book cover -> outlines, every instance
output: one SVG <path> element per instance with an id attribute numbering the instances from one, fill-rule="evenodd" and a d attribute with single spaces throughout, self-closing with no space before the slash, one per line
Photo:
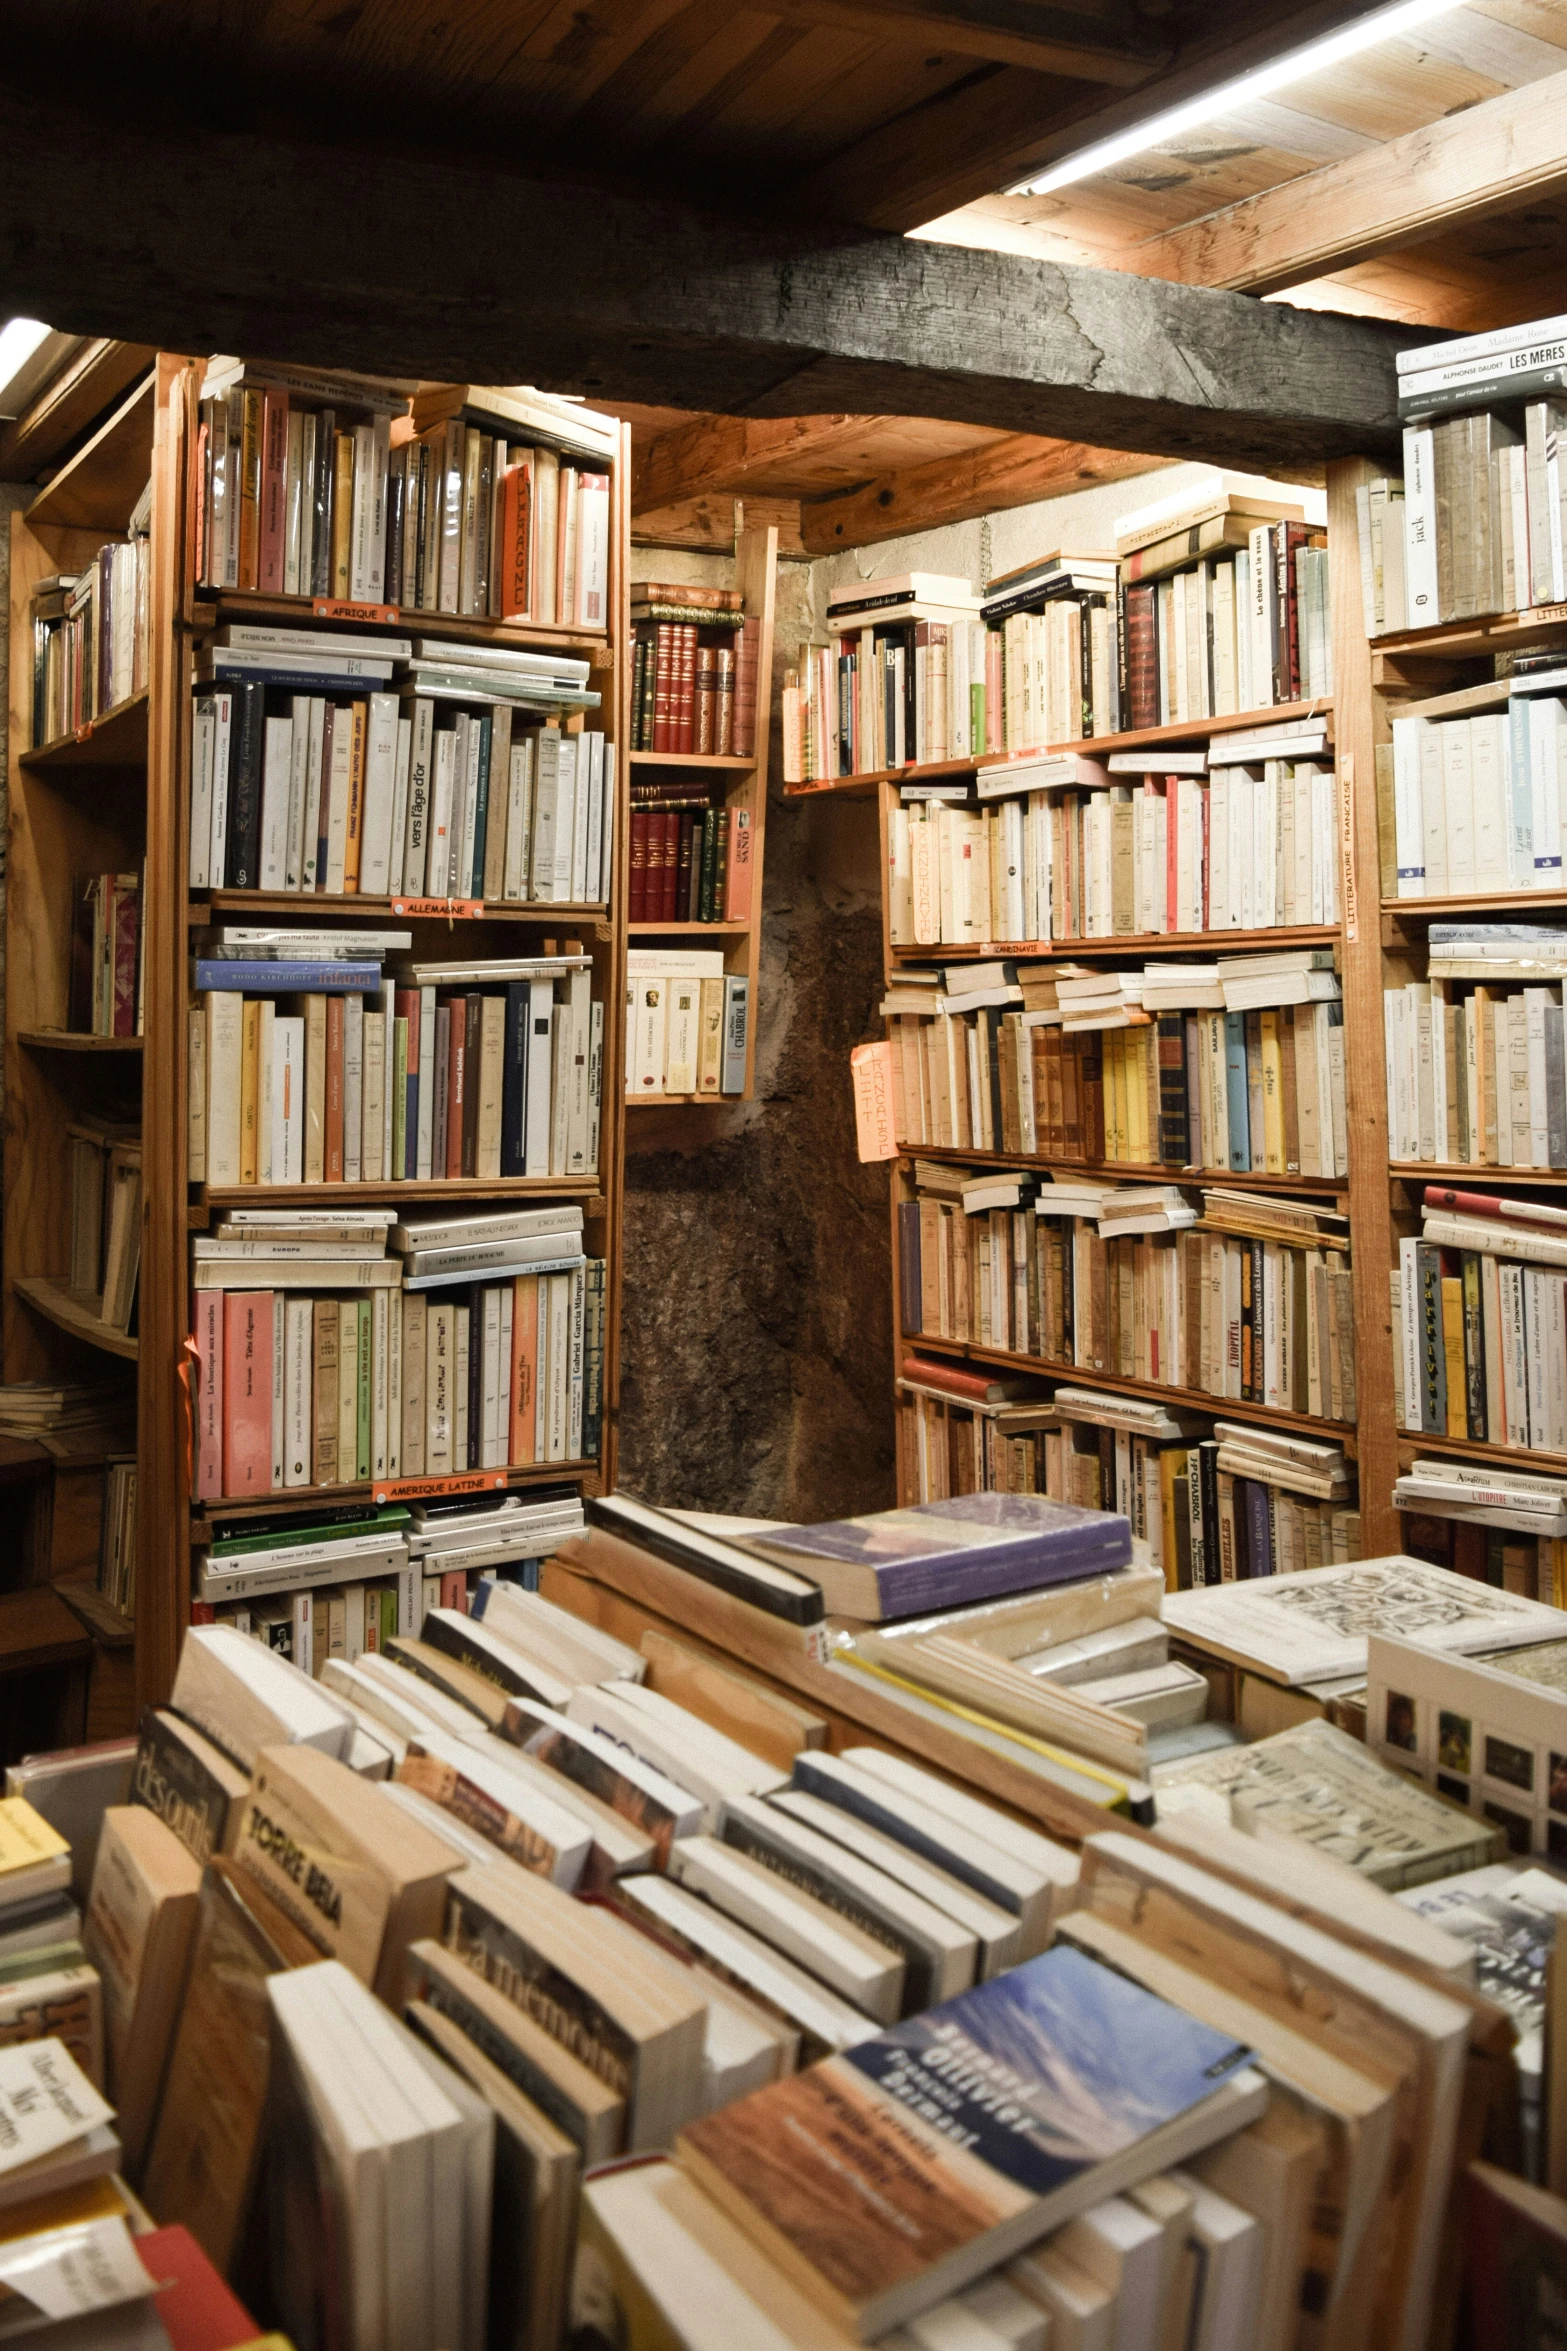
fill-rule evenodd
<path id="1" fill-rule="evenodd" d="M 746 1539 L 747 1546 L 819 1580 L 829 1612 L 878 1618 L 919 1614 L 931 1609 L 1118 1570 L 1131 1560 L 1131 1528 L 1125 1517 L 1031 1495 L 988 1493 L 953 1498 L 807 1527 L 783 1527 Z"/>
<path id="2" fill-rule="evenodd" d="M 1135 2150 L 1245 2070 L 1251 2052 L 1074 1950 L 1062 1945 L 996 1979 L 685 2128 L 676 2155 L 702 2186 L 827 2310 L 866 2339 L 922 2311 L 1137 2174 Z M 1233 2128 L 1227 2111 L 1210 2135 Z"/>

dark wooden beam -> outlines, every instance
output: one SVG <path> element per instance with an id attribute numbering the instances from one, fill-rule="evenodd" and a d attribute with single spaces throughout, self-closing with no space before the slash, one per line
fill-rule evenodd
<path id="1" fill-rule="evenodd" d="M 518 382 L 731 415 L 905 414 L 1255 469 L 1396 447 L 1394 352 L 1408 331 L 1135 277 L 796 221 L 757 224 L 597 183 L 475 172 L 424 156 L 293 145 L 184 127 L 169 137 L 9 95 L 0 98 L 0 301 L 72 332 L 118 335 L 170 349 L 233 350 L 440 379 Z"/>

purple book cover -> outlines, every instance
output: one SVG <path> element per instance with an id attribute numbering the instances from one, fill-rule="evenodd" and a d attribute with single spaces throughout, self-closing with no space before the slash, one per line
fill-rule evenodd
<path id="1" fill-rule="evenodd" d="M 1131 1531 L 1127 1517 L 1030 1495 L 985 1493 L 952 1498 L 820 1525 L 770 1529 L 755 1547 L 809 1575 L 816 1560 L 873 1568 L 884 1617 L 904 1616 L 1116 1571 L 1131 1563 Z"/>

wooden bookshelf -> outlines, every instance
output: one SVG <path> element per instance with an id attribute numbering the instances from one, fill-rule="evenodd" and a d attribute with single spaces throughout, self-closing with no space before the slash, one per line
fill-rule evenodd
<path id="1" fill-rule="evenodd" d="M 11 527 L 11 886 L 7 900 L 5 1378 L 83 1376 L 89 1349 L 135 1361 L 139 1399 L 136 1685 L 140 1704 L 167 1696 L 191 1603 L 191 1551 L 226 1507 L 269 1517 L 370 1494 L 366 1484 L 191 1505 L 187 1390 L 191 1236 L 234 1209 L 335 1201 L 403 1207 L 533 1200 L 581 1203 L 588 1255 L 607 1260 L 602 1448 L 598 1459 L 519 1466 L 505 1473 L 509 1488 L 569 1482 L 595 1492 L 613 1481 L 619 1364 L 619 1242 L 624 1110 L 617 1074 L 623 1066 L 630 429 L 622 426 L 612 472 L 608 628 L 601 632 L 407 612 L 371 621 L 319 612 L 313 599 L 211 591 L 195 582 L 195 455 L 202 363 L 167 355 Z M 318 629 L 335 624 L 463 644 L 554 650 L 587 660 L 602 705 L 583 719 L 620 748 L 609 900 L 599 904 L 485 903 L 477 914 L 396 914 L 390 897 L 189 889 L 190 724 L 195 656 L 224 620 L 294 621 Z M 599 1171 L 588 1178 L 519 1178 L 281 1187 L 192 1185 L 187 1161 L 191 933 L 217 919 L 267 921 L 293 916 L 307 923 L 408 922 L 426 959 L 492 955 L 576 938 L 593 962 L 595 996 L 605 1004 Z M 30 596 L 40 576 L 83 568 L 106 538 L 122 531 L 152 476 L 147 689 L 74 736 L 33 749 Z M 134 1103 L 139 1086 L 143 1121 L 143 1226 L 137 1338 L 105 1330 L 90 1301 L 68 1290 L 70 1185 L 61 1182 L 70 1121 L 109 1091 Z M 145 1036 L 137 1041 L 74 1037 L 65 1031 L 74 875 L 139 866 L 146 859 L 142 951 Z"/>
<path id="2" fill-rule="evenodd" d="M 735 921 L 629 921 L 629 801 L 624 845 L 619 860 L 622 919 L 628 939 L 649 947 L 661 941 L 696 949 L 708 944 L 722 952 L 724 973 L 748 980 L 747 1046 L 743 1089 L 738 1093 L 708 1094 L 623 1093 L 627 1110 L 737 1103 L 754 1097 L 769 753 L 769 726 L 776 592 L 778 531 L 771 527 L 741 532 L 735 544 L 735 584 L 741 593 L 745 615 L 759 619 L 756 743 L 753 756 L 634 751 L 629 754 L 630 771 L 682 771 L 723 781 L 727 808 L 749 810 L 751 822 L 752 895 L 750 917 Z"/>
<path id="3" fill-rule="evenodd" d="M 1127 934 L 1041 941 L 992 941 L 970 946 L 886 942 L 889 967 L 899 961 L 948 964 L 966 959 L 980 961 L 1003 958 L 1020 963 L 1137 957 L 1161 953 L 1265 952 L 1300 947 L 1337 946 L 1341 935 L 1338 926 L 1281 926 L 1267 929 Z"/>
<path id="4" fill-rule="evenodd" d="M 1061 1169 L 1079 1175 L 1145 1185 L 1175 1185 L 1185 1188 L 1224 1188 L 1283 1194 L 1304 1193 L 1325 1203 L 1345 1194 L 1345 1179 L 1271 1173 L 1244 1173 L 1226 1169 L 1178 1168 L 1159 1163 L 1094 1161 L 1058 1154 L 988 1152 L 962 1147 L 922 1144 L 905 1146 L 906 1158 L 998 1169 Z"/>

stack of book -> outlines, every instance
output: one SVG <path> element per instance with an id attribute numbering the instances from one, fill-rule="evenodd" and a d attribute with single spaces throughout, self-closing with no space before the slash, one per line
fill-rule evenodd
<path id="1" fill-rule="evenodd" d="M 28 1381 L 0 1384 L 0 1435 L 25 1437 L 57 1457 L 74 1453 L 115 1451 L 134 1441 L 136 1402 L 134 1385 L 102 1381 Z"/>
<path id="2" fill-rule="evenodd" d="M 1519 658 L 1506 707 L 1457 718 L 1396 717 L 1393 722 L 1395 847 L 1398 897 L 1415 898 L 1562 888 L 1561 775 L 1567 716 L 1561 691 L 1567 680 L 1560 654 Z"/>
<path id="3" fill-rule="evenodd" d="M 1320 499 L 1313 523 L 1302 504 L 1232 486 L 1221 475 L 1210 489 L 1184 492 L 1122 518 L 1117 525 L 1127 676 L 1125 727 L 1143 728 L 1265 708 L 1332 694 L 1331 637 L 1328 621 L 1328 555 Z"/>
<path id="4" fill-rule="evenodd" d="M 941 1339 L 1337 1421 L 1355 1419 L 1354 1343 L 1346 1219 L 1298 1203 L 1205 1193 L 1201 1221 L 1137 1196 L 1118 1224 L 1115 1206 L 1124 1188 L 1000 1173 L 966 1182 L 958 1170 L 916 1161 L 914 1196 L 898 1204 L 903 1334 Z"/>
<path id="5" fill-rule="evenodd" d="M 607 898 L 614 827 L 615 750 L 601 732 L 564 733 L 559 714 L 597 708 L 586 659 L 496 647 L 248 624 L 227 625 L 199 661 L 193 729 L 189 879 L 192 889 L 254 889 L 321 894 L 595 903 Z"/>
<path id="6" fill-rule="evenodd" d="M 632 947 L 627 956 L 626 1098 L 631 1099 L 738 1094 L 744 1092 L 749 1030 L 749 979 L 743 974 L 726 973 L 722 950 L 659 950 Z"/>
<path id="7" fill-rule="evenodd" d="M 1567 974 L 1567 932 L 1539 925 L 1431 924 L 1427 979 L 1383 991 L 1391 1156 L 1403 1160 L 1518 1168 L 1567 1166 L 1567 1113 L 1561 985 Z"/>
<path id="8" fill-rule="evenodd" d="M 656 778 L 631 782 L 628 919 L 632 924 L 747 920 L 752 912 L 751 811 L 746 805 L 722 803 L 719 789 L 695 776 L 672 783 Z"/>
<path id="9" fill-rule="evenodd" d="M 1500 1466 L 1418 1456 L 1394 1483 L 1393 1500 L 1404 1514 L 1405 1542 L 1412 1553 L 1494 1585 L 1559 1607 L 1567 1605 L 1567 1481 Z"/>
<path id="10" fill-rule="evenodd" d="M 1567 1212 L 1547 1204 L 1426 1187 L 1420 1234 L 1399 1239 L 1394 1303 L 1402 1345 L 1395 1350 L 1399 1425 L 1416 1433 L 1567 1454 Z"/>
<path id="11" fill-rule="evenodd" d="M 362 1211 L 343 1218 L 326 1239 L 315 1226 L 264 1227 L 195 1242 L 195 1345 L 200 1366 L 194 1492 L 203 1499 L 584 1458 L 602 1415 L 603 1260 L 584 1258 L 581 1210 L 530 1211 L 448 1225 L 389 1227 L 389 1211 Z"/>
<path id="12" fill-rule="evenodd" d="M 1327 720 L 1314 719 L 1218 738 L 1208 751 L 1112 752 L 1105 762 L 1070 753 L 979 766 L 974 801 L 963 786 L 906 786 L 890 816 L 890 906 L 894 944 L 982 944 L 991 939 L 1053 939 L 1151 935 L 1337 923 L 1338 888 Z"/>
<path id="13" fill-rule="evenodd" d="M 914 573 L 844 585 L 829 595 L 826 617 L 832 641 L 803 643 L 783 688 L 783 769 L 785 782 L 798 782 L 978 756 L 987 749 L 987 681 L 1000 647 L 981 619 L 979 600 L 966 578 Z"/>
<path id="14" fill-rule="evenodd" d="M 607 625 L 609 471 L 618 450 L 619 424 L 584 407 L 524 388 L 414 384 L 222 358 L 212 361 L 202 387 L 196 458 L 203 502 L 198 524 L 197 577 L 211 587 L 603 630 Z"/>
<path id="15" fill-rule="evenodd" d="M 32 590 L 33 693 L 31 747 L 36 749 L 71 736 L 147 689 L 148 540 L 144 516 L 124 540 L 103 546 L 81 574 L 56 574 L 40 579 Z"/>
<path id="16" fill-rule="evenodd" d="M 1009 964 L 948 966 L 938 987 L 926 983 L 937 976 L 902 970 L 880 1003 L 892 1025 L 894 1122 L 897 1139 L 912 1146 L 999 1151 L 1084 1160 L 1334 1177 L 1347 1170 L 1342 1012 L 1334 975 L 1301 967 L 1332 960 L 1328 951 L 1301 950 L 1273 958 L 1237 958 L 1211 966 L 1150 965 L 1141 973 L 1062 966 L 1034 969 Z M 1268 961 L 1296 967 L 1275 972 L 1247 968 Z"/>
<path id="17" fill-rule="evenodd" d="M 749 759 L 755 751 L 755 668 L 759 645 L 759 623 L 745 615 L 740 591 L 670 583 L 636 582 L 630 595 L 634 640 L 631 699 L 633 752 Z"/>
<path id="18" fill-rule="evenodd" d="M 981 747 L 1011 752 L 1110 733 L 1122 727 L 1123 646 L 1116 557 L 1104 554 L 1055 553 L 988 582 L 981 616 L 988 627 L 985 712 L 996 714 Z"/>
<path id="19" fill-rule="evenodd" d="M 192 1179 L 227 1186 L 518 1176 L 589 1177 L 597 1172 L 602 1111 L 603 1003 L 592 996 L 592 965 L 585 954 L 402 964 L 383 982 L 382 959 L 408 945 L 407 932 L 225 932 L 204 945 L 194 968 L 199 1004 L 190 1012 L 190 1103 Z"/>
<path id="20" fill-rule="evenodd" d="M 101 2091 L 104 2084 L 104 1996 L 101 1978 L 82 1941 L 82 1912 L 70 1897 L 73 1881 L 71 1849 L 65 1837 L 18 1792 L 0 1799 L 0 2044 L 50 2040 L 65 2051 L 68 2063 Z"/>

